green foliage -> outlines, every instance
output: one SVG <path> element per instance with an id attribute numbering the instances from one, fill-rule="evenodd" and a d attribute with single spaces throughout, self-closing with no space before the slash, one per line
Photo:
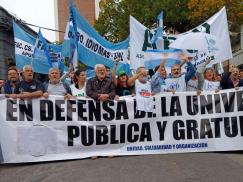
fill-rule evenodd
<path id="1" fill-rule="evenodd" d="M 155 24 L 157 15 L 162 11 L 164 12 L 164 25 L 167 28 L 172 28 L 180 32 L 184 32 L 191 29 L 205 21 L 215 13 L 221 9 L 223 5 L 226 5 L 229 22 L 232 31 L 234 31 L 239 24 L 243 22 L 243 3 L 239 0 L 170 0 L 101 0 L 100 3 L 101 13 L 100 11 L 99 19 L 95 22 L 94 26 L 99 33 L 105 37 L 110 41 L 114 42 L 118 42 L 123 40 L 127 38 L 129 34 L 129 15 L 131 15 L 137 19 L 141 23 L 149 28 L 154 28 L 156 24 Z"/>
<path id="2" fill-rule="evenodd" d="M 165 13 L 164 22 L 164 26 L 168 27 L 169 28 L 173 28 L 180 32 L 183 32 L 193 27 L 190 26 L 190 22 L 188 19 L 189 14 L 190 16 L 190 11 L 189 11 L 187 6 L 188 0 L 155 0 L 157 1 L 153 1 L 153 8 L 151 8 L 155 11 L 155 15 L 157 15 L 161 10 Z"/>
<path id="3" fill-rule="evenodd" d="M 242 0 L 193 0 L 189 0 L 188 5 L 189 10 L 191 11 L 191 16 L 190 14 L 189 18 L 191 21 L 192 26 L 196 26 L 202 23 L 213 15 L 217 12 L 224 6 L 226 6 L 227 17 L 229 25 L 230 30 L 234 32 L 239 30 L 240 25 L 243 23 L 243 4 Z"/>

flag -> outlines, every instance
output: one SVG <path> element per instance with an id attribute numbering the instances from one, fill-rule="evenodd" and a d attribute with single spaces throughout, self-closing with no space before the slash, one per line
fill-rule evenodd
<path id="1" fill-rule="evenodd" d="M 76 16 L 76 12 L 74 8 L 73 0 L 70 0 L 70 11 L 69 28 L 69 32 L 71 33 L 70 42 L 70 61 L 74 69 L 75 68 L 78 66 L 78 49 L 77 32 L 78 32 L 77 29 Z"/>
<path id="2" fill-rule="evenodd" d="M 39 36 L 36 38 L 29 34 L 23 29 L 14 21 L 13 22 L 14 37 L 15 45 L 15 54 L 16 66 L 18 69 L 22 69 L 25 65 L 32 65 L 33 68 L 35 72 L 44 74 L 48 74 L 51 66 L 47 59 L 46 53 L 45 53 L 43 48 L 42 43 L 40 40 L 41 36 L 37 35 Z M 64 65 L 63 60 L 64 59 L 61 53 L 63 45 L 61 43 L 60 45 L 54 44 L 47 44 L 49 43 L 45 44 L 49 54 L 50 60 L 50 61 L 54 67 L 57 62 L 58 62 L 57 66 L 61 66 L 65 69 Z M 44 42 L 46 42 L 43 36 Z"/>
<path id="3" fill-rule="evenodd" d="M 170 66 L 176 63 L 178 63 L 180 52 L 179 50 L 173 49 L 169 49 L 168 44 L 169 46 L 169 41 L 170 41 L 176 38 L 174 37 L 163 36 L 160 43 L 163 44 L 163 49 L 160 47 L 158 47 L 158 44 L 152 43 L 151 39 L 153 35 L 151 30 L 150 30 L 135 19 L 134 17 L 130 16 L 130 53 L 131 69 L 137 70 L 136 69 L 141 66 L 144 66 L 149 69 L 153 69 L 156 66 L 160 64 L 161 59 L 165 59 L 166 57 L 166 66 Z"/>
<path id="4" fill-rule="evenodd" d="M 163 11 L 161 11 L 159 15 L 157 17 L 157 27 L 162 27 L 163 29 Z"/>
<path id="5" fill-rule="evenodd" d="M 74 49 L 70 49 L 70 43 L 74 37 L 70 36 L 73 35 L 72 31 L 76 32 L 77 47 L 77 52 L 78 60 L 82 61 L 84 65 L 94 68 L 96 64 L 102 64 L 111 68 L 112 69 L 115 63 L 115 58 L 120 58 L 121 60 L 118 67 L 123 64 L 128 64 L 128 54 L 129 38 L 123 41 L 118 43 L 113 43 L 108 41 L 103 37 L 99 34 L 97 32 L 85 19 L 77 10 L 71 0 L 70 7 L 70 16 L 69 20 L 74 20 L 73 27 L 74 31 L 70 26 L 70 22 L 67 23 L 63 46 L 62 53 L 65 57 L 69 57 L 74 55 Z M 72 53 L 69 52 L 73 51 Z"/>
<path id="6" fill-rule="evenodd" d="M 15 45 L 15 54 L 16 66 L 18 69 L 22 69 L 25 65 L 31 65 L 32 63 L 32 56 L 36 39 L 31 35 L 26 32 L 14 21 L 13 22 L 14 39 Z"/>
<path id="7" fill-rule="evenodd" d="M 159 38 L 161 42 L 159 43 L 158 44 L 158 45 L 161 44 L 159 47 L 161 48 L 159 49 L 164 49 L 163 43 L 162 39 L 163 41 L 163 11 L 161 11 L 161 12 L 157 17 L 157 22 L 156 20 L 157 26 L 157 28 L 151 40 L 152 43 L 155 43 L 159 41 Z"/>
<path id="8" fill-rule="evenodd" d="M 226 13 L 226 9 L 224 6 L 222 9 L 206 21 L 200 25 L 193 29 L 178 35 L 163 35 L 164 50 L 168 49 L 169 44 L 171 43 L 179 37 L 187 33 L 192 32 L 205 32 L 213 35 L 220 39 L 220 42 L 223 42 L 225 44 L 222 44 L 219 51 L 216 51 L 214 57 L 210 60 L 212 60 L 210 64 L 216 64 L 232 58 L 232 53 L 229 35 L 227 19 Z M 153 51 L 158 49 L 157 45 L 150 40 L 153 36 L 152 31 L 137 21 L 134 17 L 130 16 L 130 51 L 131 69 L 136 69 L 140 66 L 145 66 L 145 62 L 153 61 L 158 59 L 158 55 L 152 54 L 154 55 L 147 56 Z M 205 63 L 208 54 L 203 52 L 203 53 L 199 52 L 194 58 L 194 64 L 198 67 Z M 191 53 L 189 49 L 185 51 L 188 55 Z M 161 54 L 161 59 L 163 58 L 163 54 Z M 152 56 L 155 55 L 155 57 Z M 150 65 L 152 64 L 147 64 Z"/>
<path id="9" fill-rule="evenodd" d="M 49 53 L 49 46 L 42 34 L 41 31 L 41 29 L 39 29 L 38 35 L 36 41 L 34 50 L 33 55 L 33 59 L 38 59 L 36 58 L 43 60 L 43 61 L 46 60 L 51 68 L 53 66 L 51 60 Z"/>
<path id="10" fill-rule="evenodd" d="M 70 38 L 70 53 L 69 60 L 73 67 L 74 68 L 76 68 L 78 66 L 77 45 L 77 41 L 76 34 L 72 21 L 70 21 L 69 29 L 70 35 L 71 33 Z"/>

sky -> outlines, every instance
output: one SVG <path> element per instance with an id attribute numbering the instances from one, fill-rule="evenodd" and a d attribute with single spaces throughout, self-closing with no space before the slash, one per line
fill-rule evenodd
<path id="1" fill-rule="evenodd" d="M 24 21 L 31 24 L 48 28 L 55 29 L 55 25 L 54 6 L 54 0 L 0 0 L 0 6 L 1 6 L 7 10 L 10 14 L 14 14 L 19 18 Z M 52 42 L 56 40 L 56 36 L 54 31 L 52 31 L 41 29 L 42 32 L 45 38 Z M 29 26 L 33 29 L 38 32 L 38 28 L 31 26 Z"/>

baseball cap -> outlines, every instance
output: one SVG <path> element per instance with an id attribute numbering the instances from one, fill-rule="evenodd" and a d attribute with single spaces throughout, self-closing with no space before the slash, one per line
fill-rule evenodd
<path id="1" fill-rule="evenodd" d="M 123 70 L 122 70 L 118 72 L 118 77 L 123 76 L 121 75 L 126 75 L 126 72 Z"/>

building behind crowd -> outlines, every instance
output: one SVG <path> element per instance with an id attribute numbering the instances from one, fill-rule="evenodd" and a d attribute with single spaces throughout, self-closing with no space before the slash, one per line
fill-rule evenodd
<path id="1" fill-rule="evenodd" d="M 101 0 L 74 0 L 74 3 L 77 8 L 81 14 L 91 25 L 93 25 L 96 18 L 97 19 L 98 18 L 99 10 L 99 1 Z M 65 32 L 66 26 L 69 16 L 69 4 L 70 0 L 55 0 L 55 6 L 54 4 L 55 10 L 55 19 L 56 29 L 61 31 L 64 32 Z M 59 32 L 57 32 L 56 36 L 58 41 L 63 41 L 64 38 L 64 34 Z"/>
<path id="2" fill-rule="evenodd" d="M 241 25 L 240 32 L 236 33 L 235 32 L 235 36 L 230 36 L 232 37 L 231 40 L 232 45 L 233 59 L 229 61 L 233 64 L 239 67 L 240 70 L 243 70 L 243 25 Z"/>

